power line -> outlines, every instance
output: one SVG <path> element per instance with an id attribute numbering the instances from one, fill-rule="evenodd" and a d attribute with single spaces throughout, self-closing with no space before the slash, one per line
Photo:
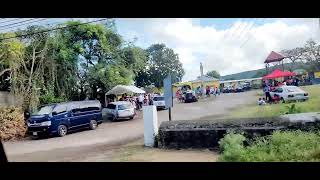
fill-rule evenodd
<path id="1" fill-rule="evenodd" d="M 243 30 L 240 34 L 239 37 L 240 41 L 241 39 L 241 38 L 245 36 L 246 35 L 248 31 L 250 31 L 252 27 L 255 23 L 255 22 L 257 19 L 258 18 L 254 18 L 252 22 L 250 22 L 248 26 L 244 29 Z M 242 36 L 243 34 L 244 36 Z"/>
<path id="2" fill-rule="evenodd" d="M 43 21 L 48 19 L 49 18 L 45 18 L 41 19 L 36 19 L 31 22 L 24 23 L 15 25 L 16 26 L 12 26 L 5 28 L 1 28 L 0 31 L 7 29 L 9 29 L 21 26 L 31 24 L 37 22 Z"/>
<path id="3" fill-rule="evenodd" d="M 9 18 L 9 20 L 5 20 L 0 22 L 1 23 L 3 23 L 15 21 L 20 19 L 22 18 L 15 18 L 13 19 Z M 7 18 L 2 18 L 5 19 Z"/>
<path id="4" fill-rule="evenodd" d="M 247 39 L 240 47 L 241 48 L 251 39 L 249 38 L 253 36 L 249 36 Z M 267 19 L 268 18 L 263 18 L 262 23 Z M 257 28 L 256 28 L 253 34 L 257 31 Z"/>
<path id="5" fill-rule="evenodd" d="M 21 23 L 30 21 L 35 19 L 37 18 L 32 18 L 27 20 L 26 20 L 14 23 L 1 26 L 0 27 L 0 28 L 5 27 L 12 25 L 18 24 Z"/>
<path id="6" fill-rule="evenodd" d="M 247 23 L 246 24 L 244 24 L 244 26 L 243 26 L 244 27 L 239 29 L 240 35 L 237 36 L 237 37 L 240 37 L 246 28 L 246 29 L 248 24 Z M 235 33 L 238 34 L 238 33 Z M 236 39 L 236 38 L 233 38 Z M 236 36 L 235 37 L 236 37 Z"/>
<path id="7" fill-rule="evenodd" d="M 230 30 L 229 32 L 228 30 L 228 36 L 224 39 L 228 39 L 233 33 L 233 30 L 231 25 Z M 235 27 L 238 28 L 239 25 L 240 24 L 237 24 L 238 26 Z"/>
<path id="8" fill-rule="evenodd" d="M 231 37 L 230 41 L 231 40 L 236 32 L 237 31 L 239 30 L 242 25 L 242 20 L 240 20 L 239 24 L 235 30 L 236 31 L 232 32 Z"/>
<path id="9" fill-rule="evenodd" d="M 19 35 L 14 36 L 5 38 L 1 38 L 0 41 L 4 40 L 9 39 L 20 37 L 28 36 L 42 33 L 53 31 L 57 30 L 64 29 L 72 27 L 80 26 L 81 25 L 93 23 L 103 21 L 108 20 L 108 18 L 103 18 L 105 19 L 94 20 L 96 21 L 91 21 L 83 23 L 73 25 L 69 25 L 67 26 L 54 28 L 40 31 L 32 33 L 25 34 Z"/>

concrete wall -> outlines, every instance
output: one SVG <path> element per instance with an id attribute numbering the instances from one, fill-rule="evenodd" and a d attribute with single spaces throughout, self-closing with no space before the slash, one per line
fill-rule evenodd
<path id="1" fill-rule="evenodd" d="M 0 91 L 0 106 L 9 106 L 14 105 L 18 102 L 16 102 L 16 98 L 9 92 L 4 91 Z"/>
<path id="2" fill-rule="evenodd" d="M 159 147 L 172 148 L 213 148 L 218 147 L 219 140 L 231 129 L 238 131 L 244 132 L 244 134 L 247 138 L 252 139 L 258 136 L 263 136 L 271 134 L 275 130 L 300 130 L 311 131 L 313 130 L 318 131 L 320 128 L 320 113 L 302 113 L 300 114 L 293 114 L 269 118 L 244 118 L 240 119 L 216 120 L 184 120 L 178 121 L 162 122 L 159 129 Z"/>

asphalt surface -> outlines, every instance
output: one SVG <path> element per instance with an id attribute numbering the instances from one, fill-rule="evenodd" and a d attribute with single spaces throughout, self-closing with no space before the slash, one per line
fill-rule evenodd
<path id="1" fill-rule="evenodd" d="M 95 130 L 86 130 L 70 134 L 64 137 L 57 137 L 45 139 L 33 139 L 29 138 L 18 141 L 10 141 L 4 143 L 5 150 L 9 161 L 83 161 L 84 158 L 87 161 L 99 161 L 99 159 L 95 156 L 100 153 L 111 153 L 119 147 L 119 145 L 125 144 L 141 138 L 143 137 L 143 125 L 142 114 L 140 114 L 132 120 L 129 120 L 117 122 L 106 122 L 102 124 Z M 256 90 L 242 93 L 223 94 L 219 96 L 201 100 L 195 103 L 174 103 L 174 106 L 172 110 L 172 120 L 190 120 L 208 116 L 214 116 L 221 117 L 229 111 L 242 105 L 248 104 L 256 101 Z M 158 111 L 158 122 L 159 126 L 162 121 L 168 121 L 168 110 Z M 109 160 L 104 158 L 104 162 Z M 90 157 L 96 157 L 91 159 Z"/>

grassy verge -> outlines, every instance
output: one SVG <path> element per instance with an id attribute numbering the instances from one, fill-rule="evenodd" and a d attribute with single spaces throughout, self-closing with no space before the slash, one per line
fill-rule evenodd
<path id="1" fill-rule="evenodd" d="M 255 101 L 253 104 L 247 106 L 241 107 L 235 110 L 230 112 L 227 116 L 229 118 L 253 117 L 270 117 L 277 116 L 283 114 L 288 110 L 287 106 L 289 106 L 294 103 L 288 103 L 282 104 L 284 103 L 262 106 L 258 106 Z M 309 97 L 310 97 L 308 101 L 295 103 L 297 108 L 300 109 L 300 112 L 319 112 L 320 110 L 320 85 L 313 85 L 311 86 L 306 86 L 301 88 L 305 90 L 305 91 L 309 93 Z M 257 93 L 257 99 L 261 94 Z"/>
<path id="2" fill-rule="evenodd" d="M 300 132 L 302 131 L 285 132 L 275 131 L 271 136 L 267 137 L 262 137 L 257 139 L 248 146 L 244 147 L 243 143 L 246 139 L 243 135 L 239 134 L 235 134 L 231 133 L 226 135 L 220 142 L 220 147 L 222 150 L 222 154 L 218 160 L 228 162 L 286 162 L 291 161 L 295 162 L 304 161 L 320 161 L 320 132 Z"/>

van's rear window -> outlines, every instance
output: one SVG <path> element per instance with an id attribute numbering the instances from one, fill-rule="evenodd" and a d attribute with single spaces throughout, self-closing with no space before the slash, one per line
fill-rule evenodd
<path id="1" fill-rule="evenodd" d="M 160 97 L 162 96 L 158 97 L 154 97 L 153 100 L 156 101 L 164 101 L 164 97 Z"/>
<path id="2" fill-rule="evenodd" d="M 109 109 L 116 109 L 116 105 L 112 104 L 108 104 L 106 108 Z"/>
<path id="3" fill-rule="evenodd" d="M 123 104 L 118 106 L 118 110 L 123 110 L 130 109 L 132 106 L 129 104 Z"/>

